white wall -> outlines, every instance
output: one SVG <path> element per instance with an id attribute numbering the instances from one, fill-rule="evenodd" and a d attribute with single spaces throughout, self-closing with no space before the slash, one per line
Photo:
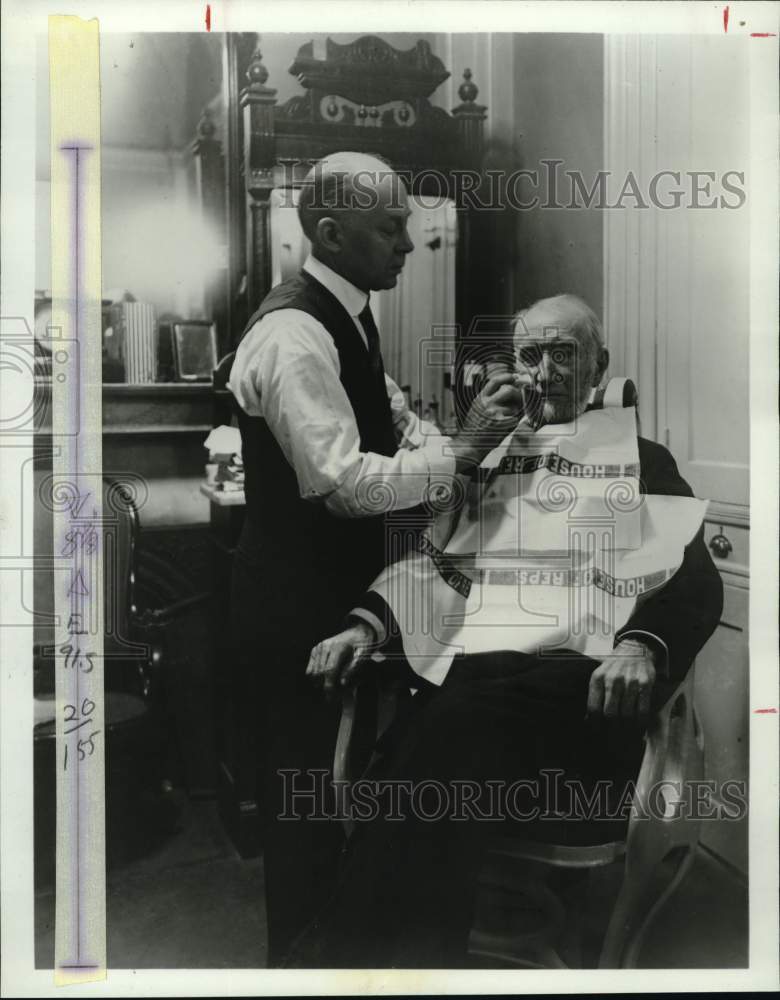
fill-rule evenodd
<path id="1" fill-rule="evenodd" d="M 643 192 L 648 192 L 651 179 L 662 171 L 679 172 L 679 180 L 667 178 L 657 188 L 664 202 L 673 204 L 672 190 L 684 192 L 679 208 L 637 207 L 630 198 L 623 209 L 605 212 L 607 306 L 606 331 L 616 370 L 637 381 L 644 434 L 670 446 L 685 477 L 699 496 L 740 505 L 748 504 L 749 201 L 742 204 L 724 188 L 722 177 L 732 171 L 744 173 L 749 200 L 749 40 L 714 36 L 645 36 L 608 39 L 607 136 L 606 165 L 618 179 L 633 171 Z M 693 171 L 713 173 L 708 192 L 693 194 Z"/>
<path id="2" fill-rule="evenodd" d="M 104 295 L 120 289 L 130 291 L 138 300 L 152 303 L 160 313 L 175 312 L 190 318 L 198 318 L 203 302 L 203 269 L 207 246 L 187 198 L 184 160 L 176 153 L 150 150 L 120 149 L 115 147 L 102 150 L 101 220 L 102 224 L 102 286 Z M 36 288 L 51 290 L 51 255 L 49 221 L 50 181 L 39 179 L 36 183 Z"/>
<path id="3" fill-rule="evenodd" d="M 204 39 L 197 35 L 101 35 L 102 285 L 104 293 L 116 289 L 129 290 L 137 299 L 154 303 L 159 313 L 175 312 L 194 319 L 201 315 L 203 300 L 203 273 L 211 247 L 187 198 L 187 147 L 193 138 L 202 106 L 220 89 L 220 38 Z M 36 288 L 48 292 L 51 286 L 49 105 L 46 38 L 40 38 L 37 51 L 36 137 L 36 209 L 35 232 Z"/>

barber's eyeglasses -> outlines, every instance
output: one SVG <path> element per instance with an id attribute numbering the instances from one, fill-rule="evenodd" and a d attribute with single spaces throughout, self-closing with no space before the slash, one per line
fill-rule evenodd
<path id="1" fill-rule="evenodd" d="M 541 341 L 524 343 L 518 350 L 519 361 L 527 368 L 539 367 L 542 363 L 545 354 L 549 355 L 551 362 L 557 366 L 571 366 L 575 357 L 577 345 L 576 341 L 570 340 L 562 340 L 560 341 Z"/>

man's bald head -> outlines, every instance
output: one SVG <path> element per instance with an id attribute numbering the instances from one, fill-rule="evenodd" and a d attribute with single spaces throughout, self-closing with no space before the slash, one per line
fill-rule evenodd
<path id="1" fill-rule="evenodd" d="M 364 291 L 395 286 L 406 256 L 413 248 L 406 231 L 406 220 L 410 214 L 403 182 L 388 163 L 378 157 L 356 152 L 338 152 L 323 158 L 309 172 L 303 182 L 298 207 L 299 218 L 304 232 L 311 242 L 314 255 Z"/>
<path id="2" fill-rule="evenodd" d="M 597 316 L 584 300 L 573 294 L 561 294 L 540 300 L 518 314 L 515 329 L 516 344 L 521 345 L 524 338 L 531 336 L 570 336 L 581 342 L 589 354 L 595 356 L 604 346 L 604 338 L 602 328 Z"/>
<path id="3" fill-rule="evenodd" d="M 337 152 L 318 161 L 310 170 L 303 181 L 298 206 L 299 217 L 304 233 L 313 243 L 316 238 L 316 224 L 322 218 L 341 211 L 367 210 L 378 200 L 379 192 L 388 187 L 397 191 L 402 183 L 387 161 L 371 155 L 355 152 Z"/>

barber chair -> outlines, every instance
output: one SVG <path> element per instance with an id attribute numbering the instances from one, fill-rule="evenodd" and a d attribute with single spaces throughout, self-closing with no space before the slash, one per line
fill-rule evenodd
<path id="1" fill-rule="evenodd" d="M 623 861 L 623 877 L 600 950 L 599 969 L 636 968 L 644 938 L 655 917 L 689 870 L 699 838 L 700 820 L 687 815 L 684 797 L 669 795 L 669 789 L 685 787 L 685 783 L 704 778 L 703 734 L 693 703 L 694 667 L 650 722 L 645 735 L 645 748 L 625 839 L 583 846 L 535 841 L 503 835 L 490 840 L 480 882 L 476 917 L 469 941 L 470 958 L 508 966 L 532 968 L 569 968 L 558 952 L 565 931 L 566 907 L 545 882 L 549 871 L 580 869 L 583 873 Z M 343 825 L 348 837 L 355 826 L 349 818 L 349 788 L 371 762 L 361 758 L 362 733 L 374 727 L 377 740 L 389 725 L 408 690 L 380 669 L 370 682 L 345 691 L 334 759 L 334 779 L 346 789 Z M 521 914 L 512 931 L 490 925 L 490 913 L 495 914 L 497 906 L 507 912 L 514 906 Z"/>
<path id="2" fill-rule="evenodd" d="M 109 867 L 142 855 L 173 830 L 178 814 L 171 795 L 172 785 L 167 776 L 173 728 L 167 715 L 162 674 L 164 626 L 194 602 L 190 598 L 165 608 L 137 611 L 136 586 L 139 518 L 132 494 L 120 481 L 103 478 L 104 650 L 107 863 Z M 42 567 L 34 572 L 34 603 L 35 617 L 33 653 L 34 734 L 35 878 L 39 886 L 51 883 L 54 873 L 55 839 L 55 652 L 53 644 L 54 574 Z M 52 504 L 45 499 L 46 483 L 38 474 L 34 520 L 35 553 L 44 565 L 53 548 Z"/>
<path id="3" fill-rule="evenodd" d="M 645 735 L 645 748 L 625 838 L 586 844 L 554 843 L 511 836 L 494 837 L 490 842 L 481 879 L 476 918 L 469 945 L 471 958 L 514 966 L 537 968 L 568 968 L 558 951 L 567 933 L 565 906 L 547 884 L 551 870 L 564 874 L 578 869 L 584 873 L 622 861 L 624 874 L 600 950 L 600 968 L 635 968 L 644 937 L 653 919 L 688 871 L 699 839 L 700 820 L 687 816 L 685 799 L 669 797 L 668 789 L 703 778 L 704 758 L 702 730 L 693 705 L 693 667 L 686 678 L 651 720 Z M 378 664 L 371 684 L 345 692 L 334 762 L 334 779 L 345 783 L 347 806 L 349 786 L 374 759 L 360 759 L 360 748 L 374 743 L 392 721 L 400 699 L 410 694 Z M 588 409 L 637 406 L 637 392 L 632 380 L 614 377 L 596 391 Z M 496 920 L 496 915 L 507 915 L 514 905 L 527 916 L 512 920 Z M 348 808 L 343 821 L 347 837 L 353 832 Z"/>

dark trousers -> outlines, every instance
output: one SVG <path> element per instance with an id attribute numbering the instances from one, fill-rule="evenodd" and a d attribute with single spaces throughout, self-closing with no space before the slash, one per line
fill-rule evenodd
<path id="1" fill-rule="evenodd" d="M 406 808 L 402 819 L 390 818 L 387 809 L 370 822 L 357 822 L 337 889 L 297 944 L 289 964 L 301 967 L 457 967 L 465 961 L 478 877 L 488 836 L 497 832 L 532 836 L 559 843 L 603 842 L 623 835 L 627 819 L 572 820 L 571 782 L 590 795 L 597 780 L 609 779 L 609 814 L 625 796 L 626 783 L 637 776 L 643 751 L 643 730 L 638 724 L 609 719 L 595 725 L 585 717 L 589 679 L 597 662 L 578 656 L 545 659 L 513 653 L 493 653 L 457 658 L 442 688 L 422 687 L 381 742 L 382 758 L 370 776 L 380 782 L 409 782 L 420 790 L 427 783 L 430 793 Z M 453 804 L 455 784 L 466 782 L 479 787 L 478 814 L 436 816 L 436 781 Z M 539 783 L 514 796 L 510 816 L 491 799 L 490 783 L 505 789 L 520 779 Z M 517 823 L 517 813 L 532 816 L 535 805 L 542 813 L 532 821 Z"/>
<path id="2" fill-rule="evenodd" d="M 333 892 L 344 839 L 339 823 L 312 819 L 280 819 L 289 805 L 284 796 L 292 787 L 301 790 L 311 785 L 310 773 L 322 769 L 328 773 L 324 786 L 330 795 L 330 783 L 339 712 L 338 704 L 327 704 L 304 675 L 312 645 L 342 627 L 337 615 L 300 580 L 285 580 L 283 571 L 275 573 L 268 562 L 245 557 L 239 550 L 234 559 L 231 605 L 237 664 L 235 694 L 240 705 L 250 707 L 243 718 L 254 720 L 257 755 L 257 795 L 260 808 L 268 930 L 269 966 L 280 965 L 292 941 L 312 919 Z M 317 810 L 333 812 L 329 802 L 316 802 Z"/>

